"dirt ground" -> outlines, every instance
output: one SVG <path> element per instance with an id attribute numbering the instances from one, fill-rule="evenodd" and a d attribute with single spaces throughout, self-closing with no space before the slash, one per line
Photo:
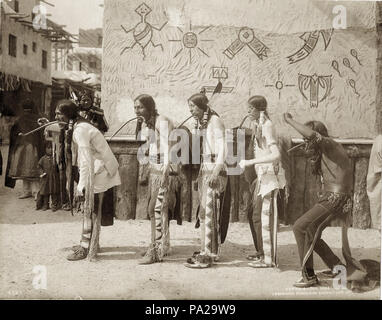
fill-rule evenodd
<path id="1" fill-rule="evenodd" d="M 149 245 L 150 226 L 148 221 L 136 220 L 122 221 L 116 220 L 114 226 L 102 228 L 100 242 L 102 250 L 96 262 L 81 261 L 69 262 L 65 258 L 72 246 L 79 243 L 81 229 L 80 216 L 73 217 L 67 211 L 35 211 L 33 198 L 18 200 L 22 187 L 18 182 L 15 189 L 4 188 L 4 174 L 1 178 L 0 195 L 0 298 L 7 299 L 203 299 L 380 299 L 380 287 L 365 293 L 354 293 L 346 289 L 334 289 L 329 281 L 322 281 L 320 286 L 307 289 L 298 289 L 293 287 L 293 283 L 300 275 L 297 249 L 291 227 L 281 228 L 278 238 L 279 269 L 254 269 L 248 266 L 245 257 L 252 249 L 250 230 L 246 223 L 234 223 L 230 225 L 227 239 L 222 248 L 221 260 L 211 268 L 202 270 L 188 269 L 182 264 L 198 247 L 198 229 L 194 229 L 194 224 L 186 222 L 179 226 L 173 221 L 170 226 L 172 253 L 163 263 L 144 266 L 137 265 L 140 254 Z M 370 258 L 380 261 L 380 233 L 375 230 L 349 229 L 349 239 L 354 257 L 358 259 Z M 323 237 L 341 258 L 340 228 L 329 228 L 323 232 Z M 46 271 L 46 288 L 35 289 L 33 282 L 38 273 L 36 267 Z M 321 260 L 315 256 L 316 270 L 326 269 Z M 7 158 L 6 149 L 3 145 L 2 150 L 4 162 Z"/>

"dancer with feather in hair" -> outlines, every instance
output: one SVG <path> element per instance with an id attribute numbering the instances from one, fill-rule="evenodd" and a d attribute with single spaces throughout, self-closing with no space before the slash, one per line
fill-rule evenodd
<path id="1" fill-rule="evenodd" d="M 65 151 L 72 160 L 72 164 L 78 164 L 79 174 L 79 179 L 76 191 L 76 196 L 84 199 L 82 207 L 83 219 L 82 235 L 80 245 L 73 248 L 74 252 L 67 257 L 68 260 L 73 261 L 84 259 L 88 257 L 89 261 L 95 259 L 99 246 L 99 237 L 102 218 L 109 210 L 113 211 L 113 187 L 121 184 L 118 168 L 118 163 L 103 135 L 99 130 L 78 114 L 79 108 L 72 100 L 62 100 L 58 102 L 56 110 L 56 119 L 60 121 L 60 128 L 65 131 Z M 105 224 L 110 226 L 110 220 Z"/>
<path id="2" fill-rule="evenodd" d="M 273 124 L 267 112 L 267 100 L 262 96 L 253 96 L 248 101 L 248 113 L 254 125 L 253 136 L 253 144 L 255 158 L 248 160 L 241 160 L 239 164 L 242 169 L 248 166 L 255 166 L 257 177 L 252 187 L 253 197 L 253 216 L 249 219 L 252 235 L 255 243 L 256 253 L 247 257 L 250 261 L 249 266 L 256 268 L 277 267 L 277 235 L 278 223 L 277 200 L 278 192 L 286 186 L 285 172 L 281 164 L 281 155 L 277 143 L 276 136 Z"/>
<path id="3" fill-rule="evenodd" d="M 170 220 L 175 219 L 181 224 L 180 210 L 177 205 L 177 192 L 180 188 L 179 175 L 179 165 L 171 162 L 171 147 L 176 143 L 170 139 L 170 135 L 174 128 L 172 120 L 165 116 L 158 113 L 154 99 L 150 95 L 142 94 L 134 99 L 134 108 L 136 115 L 142 119 L 144 127 L 142 131 L 137 133 L 139 139 L 146 135 L 147 140 L 146 144 L 142 146 L 141 151 L 147 149 L 145 154 L 137 154 L 142 160 L 148 153 L 149 161 L 149 198 L 147 210 L 151 223 L 151 241 L 149 247 L 142 258 L 139 260 L 139 264 L 144 265 L 163 261 L 164 256 L 170 255 L 170 235 L 169 226 Z"/>

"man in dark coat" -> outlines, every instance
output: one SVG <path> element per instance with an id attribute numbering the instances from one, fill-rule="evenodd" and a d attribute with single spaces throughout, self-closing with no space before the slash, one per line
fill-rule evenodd
<path id="1" fill-rule="evenodd" d="M 6 187 L 14 188 L 16 180 L 23 180 L 23 193 L 20 197 L 21 200 L 32 196 L 32 192 L 37 194 L 39 186 L 39 178 L 40 174 L 38 166 L 38 162 L 44 151 L 44 141 L 42 131 L 36 132 L 26 136 L 19 135 L 20 133 L 24 134 L 39 127 L 37 121 L 39 116 L 33 112 L 34 104 L 32 100 L 26 99 L 22 104 L 24 112 L 22 116 L 18 119 L 12 127 L 10 133 L 10 138 L 9 153 L 6 172 L 5 183 Z"/>

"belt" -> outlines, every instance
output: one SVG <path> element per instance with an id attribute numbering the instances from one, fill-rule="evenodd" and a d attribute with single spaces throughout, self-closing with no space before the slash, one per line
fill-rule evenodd
<path id="1" fill-rule="evenodd" d="M 216 161 L 217 155 L 215 154 L 204 154 L 200 157 L 202 158 L 202 162 L 213 163 Z"/>
<path id="2" fill-rule="evenodd" d="M 342 193 L 347 194 L 353 192 L 344 186 L 330 183 L 325 183 L 324 186 L 324 191 L 327 191 L 337 193 Z"/>
<path id="3" fill-rule="evenodd" d="M 162 153 L 160 154 L 150 155 L 149 158 L 151 163 L 154 163 L 159 164 L 163 163 L 164 159 L 164 154 Z"/>

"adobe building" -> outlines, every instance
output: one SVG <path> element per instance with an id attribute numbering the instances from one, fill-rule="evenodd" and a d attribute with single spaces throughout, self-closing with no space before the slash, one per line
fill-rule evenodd
<path id="1" fill-rule="evenodd" d="M 33 26 L 33 8 L 37 5 L 39 1 L 33 0 L 17 1 L 13 0 L 11 1 L 1 1 L 0 29 L 1 34 L 0 53 L 0 75 L 1 79 L 0 83 L 2 107 L 15 115 L 19 114 L 19 103 L 27 97 L 32 98 L 36 106 L 36 112 L 43 113 L 50 106 L 49 95 L 49 87 L 51 84 L 51 40 L 45 36 L 41 29 L 39 30 Z"/>
<path id="2" fill-rule="evenodd" d="M 330 134 L 344 144 L 354 162 L 354 179 L 355 205 L 353 209 L 353 226 L 361 228 L 371 227 L 369 206 L 365 188 L 368 159 L 372 140 L 381 128 L 380 44 L 379 40 L 380 24 L 379 3 L 371 2 L 282 1 L 239 0 L 231 2 L 218 0 L 196 0 L 192 1 L 158 0 L 140 1 L 104 0 L 102 97 L 103 105 L 112 133 L 126 121 L 134 117 L 133 99 L 143 92 L 154 96 L 158 111 L 180 123 L 190 115 L 187 100 L 194 93 L 199 92 L 204 88 L 209 98 L 219 81 L 223 84 L 222 91 L 211 99 L 211 105 L 221 116 L 227 128 L 237 127 L 247 112 L 246 102 L 251 95 L 262 95 L 267 98 L 270 116 L 280 134 L 293 136 L 293 144 L 298 144 L 300 136 L 283 123 L 282 113 L 289 112 L 299 121 L 320 120 L 326 124 Z M 288 213 L 291 223 L 315 202 L 320 183 L 311 176 L 305 156 L 297 152 L 291 159 L 291 184 L 293 188 L 289 201 Z M 237 201 L 232 219 L 245 221 L 247 205 L 243 196 L 248 188 L 242 180 L 238 182 L 243 191 L 236 195 Z M 133 133 L 135 125 L 131 125 L 125 133 Z"/>
<path id="3" fill-rule="evenodd" d="M 0 1 L 1 10 L 0 19 L 1 30 L 0 39 L 0 97 L 2 117 L 0 119 L 0 134 L 6 144 L 8 140 L 9 130 L 15 120 L 22 112 L 20 105 L 24 99 L 29 98 L 33 100 L 35 105 L 35 112 L 43 116 L 49 117 L 51 113 L 52 92 L 51 88 L 52 82 L 52 42 L 56 48 L 65 44 L 65 49 L 73 43 L 72 36 L 59 25 L 48 19 L 44 13 L 39 7 L 40 1 L 36 0 L 22 0 Z M 53 63 L 53 67 L 57 62 L 57 55 Z M 45 6 L 45 2 L 41 1 L 41 5 Z M 63 61 L 64 55 L 60 55 Z"/>

